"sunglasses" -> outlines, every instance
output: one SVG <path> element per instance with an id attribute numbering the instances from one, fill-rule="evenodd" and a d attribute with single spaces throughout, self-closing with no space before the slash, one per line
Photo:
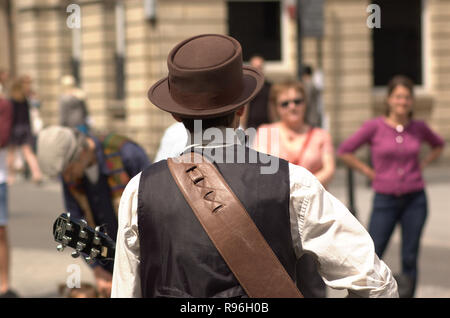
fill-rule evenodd
<path id="1" fill-rule="evenodd" d="M 284 107 L 288 107 L 289 103 L 293 102 L 293 103 L 297 106 L 304 103 L 305 100 L 301 98 L 296 98 L 298 99 L 288 100 L 287 100 L 280 102 L 281 107 L 286 108 Z"/>

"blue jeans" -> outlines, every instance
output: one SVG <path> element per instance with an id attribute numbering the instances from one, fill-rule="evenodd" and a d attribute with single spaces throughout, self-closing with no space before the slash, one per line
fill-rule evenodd
<path id="1" fill-rule="evenodd" d="M 7 184 L 5 183 L 0 183 L 0 226 L 6 226 L 8 222 L 8 191 Z"/>
<path id="2" fill-rule="evenodd" d="M 401 224 L 401 232 L 402 274 L 410 278 L 412 281 L 414 292 L 418 274 L 417 267 L 420 240 L 422 232 L 428 212 L 426 192 L 423 190 L 417 192 L 409 193 L 399 196 L 376 193 L 373 202 L 373 209 L 369 226 L 369 232 L 375 244 L 375 251 L 379 258 L 382 258 L 384 252 L 397 223 Z"/>

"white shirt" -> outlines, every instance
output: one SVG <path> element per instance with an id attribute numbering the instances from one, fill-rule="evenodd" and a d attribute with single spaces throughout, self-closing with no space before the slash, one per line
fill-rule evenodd
<path id="1" fill-rule="evenodd" d="M 156 162 L 169 158 L 178 157 L 184 150 L 183 150 L 189 142 L 189 132 L 184 126 L 181 122 L 176 122 L 167 128 L 164 133 L 154 160 Z M 220 129 L 225 136 L 225 127 L 221 127 Z M 194 138 L 191 134 L 192 141 Z M 242 127 L 238 128 L 242 130 Z"/>
<path id="2" fill-rule="evenodd" d="M 188 139 L 188 134 L 184 126 L 181 122 L 177 122 L 168 127 L 165 132 L 161 140 L 159 149 L 158 150 L 154 162 L 155 162 L 180 155 L 182 149 L 186 146 Z"/>
<path id="3" fill-rule="evenodd" d="M 292 240 L 298 258 L 305 253 L 315 254 L 319 263 L 319 273 L 329 287 L 337 289 L 348 289 L 349 296 L 360 297 L 398 297 L 397 286 L 391 271 L 383 261 L 379 259 L 375 253 L 373 241 L 367 231 L 339 200 L 325 190 L 318 180 L 307 169 L 289 163 L 290 189 L 290 203 L 289 208 Z M 138 190 L 141 174 L 137 174 L 129 183 L 124 191 L 120 202 L 118 220 L 118 228 L 111 297 L 141 297 L 140 270 L 140 256 L 137 209 L 138 197 Z"/>

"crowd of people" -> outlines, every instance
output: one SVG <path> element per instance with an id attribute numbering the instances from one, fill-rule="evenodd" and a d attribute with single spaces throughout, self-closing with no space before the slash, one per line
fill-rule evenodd
<path id="1" fill-rule="evenodd" d="M 444 140 L 423 121 L 414 118 L 414 83 L 406 76 L 396 76 L 388 83 L 385 114 L 367 121 L 335 150 L 331 134 L 323 127 L 322 87 L 312 81 L 314 70 L 306 65 L 302 79 L 273 83 L 264 77 L 264 57 L 254 55 L 247 65 L 242 65 L 240 46 L 234 38 L 218 35 L 206 35 L 187 39 L 176 47 L 177 53 L 168 55 L 169 76 L 150 87 L 148 97 L 153 104 L 172 115 L 177 122 L 166 130 L 152 164 L 144 149 L 130 138 L 116 134 L 99 135 L 92 129 L 85 95 L 70 75 L 61 79 L 60 118 L 59 125 L 44 127 L 32 123 L 39 108 L 39 98 L 32 88 L 31 77 L 23 76 L 9 83 L 7 72 L 0 71 L 0 297 L 17 297 L 9 284 L 9 254 L 6 228 L 8 223 L 8 186 L 15 182 L 15 156 L 20 149 L 29 167 L 32 181 L 40 185 L 44 174 L 61 180 L 66 209 L 76 218 L 84 218 L 91 227 L 103 224 L 116 244 L 115 262 L 90 264 L 96 280 L 95 291 L 89 288 L 89 294 L 107 297 L 244 297 L 248 295 L 213 245 L 192 212 L 193 206 L 183 198 L 171 176 L 168 160 L 189 152 L 210 153 L 232 148 L 250 155 L 255 151 L 280 159 L 278 172 L 270 175 L 258 174 L 254 168 L 263 165 L 262 161 L 238 165 L 219 160 L 216 165 L 263 235 L 302 295 L 309 298 L 326 298 L 326 286 L 348 290 L 349 295 L 368 297 L 414 297 L 418 276 L 418 254 L 421 236 L 427 215 L 427 202 L 422 170 L 439 157 L 444 146 Z M 337 159 L 371 179 L 374 192 L 372 213 L 367 231 L 327 189 L 335 173 Z M 239 143 L 213 143 L 209 140 L 195 140 L 195 120 L 202 120 L 202 128 L 256 130 L 256 135 Z M 382 258 L 397 222 L 402 225 L 402 272 L 394 276 Z M 361 160 L 353 153 L 365 144 L 370 146 L 371 166 Z M 419 154 L 422 142 L 432 147 L 429 153 L 421 162 Z M 222 78 L 242 83 L 242 87 L 224 82 Z M 236 54 L 225 57 L 221 52 L 232 51 Z"/>
<path id="2" fill-rule="evenodd" d="M 20 170 L 27 178 L 30 171 L 32 182 L 39 185 L 43 182 L 44 174 L 51 176 L 53 172 L 48 170 L 51 165 L 45 161 L 39 160 L 36 151 L 44 147 L 38 147 L 38 137 L 40 132 L 46 130 L 43 126 L 43 121 L 40 115 L 40 99 L 33 87 L 33 82 L 30 76 L 24 75 L 11 79 L 7 70 L 0 70 L 0 206 L 0 297 L 12 298 L 19 295 L 10 287 L 10 258 L 7 228 L 9 214 L 8 187 L 16 183 L 16 175 Z M 88 113 L 83 92 L 75 84 L 75 80 L 71 75 L 61 78 L 61 95 L 59 103 L 60 111 L 60 128 L 65 127 L 71 134 L 83 136 L 89 132 Z M 68 167 L 65 180 L 72 182 L 72 176 L 84 175 L 84 167 L 80 166 L 84 161 L 79 160 L 84 156 L 84 152 L 72 158 L 76 163 Z M 66 197 L 66 206 L 76 214 L 78 205 L 74 203 L 69 190 L 75 189 L 77 187 L 64 187 Z M 94 272 L 101 283 L 100 276 L 107 276 L 97 268 Z M 84 146 L 92 143 L 92 139 L 86 137 Z M 111 226 L 113 218 L 109 218 L 107 223 Z M 59 146 L 53 142 L 47 145 Z M 57 161 L 52 161 L 51 164 L 58 165 Z M 110 191 L 108 187 L 102 194 Z M 51 151 L 45 155 L 54 155 Z M 50 158 L 49 160 L 57 160 L 60 158 Z M 97 198 L 97 203 L 104 200 Z M 84 218 L 88 215 L 83 213 Z M 80 211 L 79 216 L 83 217 Z"/>
<path id="3" fill-rule="evenodd" d="M 0 137 L 1 141 L 0 146 L 0 297 L 17 297 L 16 292 L 10 288 L 10 277 L 9 273 L 10 255 L 7 229 L 9 213 L 8 212 L 8 185 L 15 183 L 16 163 L 19 155 L 24 157 L 28 166 L 31 171 L 33 182 L 38 183 L 42 182 L 42 174 L 35 153 L 33 149 L 34 143 L 33 125 L 31 119 L 37 109 L 37 97 L 35 93 L 32 89 L 32 79 L 28 76 L 21 76 L 10 81 L 8 71 L 4 70 L 0 70 Z"/>

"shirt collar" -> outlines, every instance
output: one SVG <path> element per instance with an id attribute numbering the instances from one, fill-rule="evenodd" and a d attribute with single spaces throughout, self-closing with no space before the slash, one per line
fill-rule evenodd
<path id="1" fill-rule="evenodd" d="M 234 129 L 229 127 L 221 126 L 204 130 L 200 133 L 192 133 L 186 129 L 187 134 L 188 138 L 186 145 L 182 153 L 183 153 L 190 148 L 213 148 L 226 147 L 234 145 L 246 145 L 246 137 L 245 133 L 241 127 Z"/>

